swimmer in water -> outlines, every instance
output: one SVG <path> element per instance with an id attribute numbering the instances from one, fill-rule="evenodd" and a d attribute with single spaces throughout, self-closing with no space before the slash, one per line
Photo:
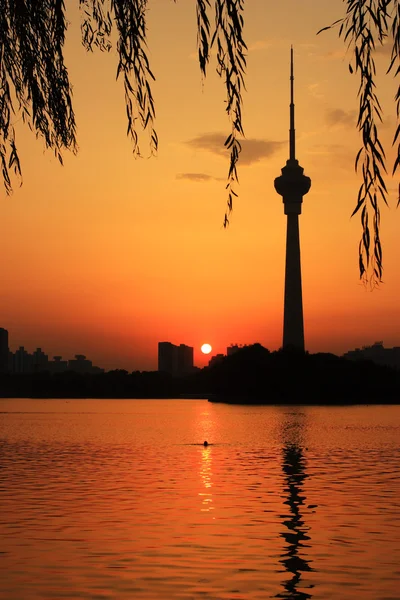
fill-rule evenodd
<path id="1" fill-rule="evenodd" d="M 208 446 L 208 442 L 206 441 L 205 440 L 203 444 L 205 448 L 206 447 Z"/>

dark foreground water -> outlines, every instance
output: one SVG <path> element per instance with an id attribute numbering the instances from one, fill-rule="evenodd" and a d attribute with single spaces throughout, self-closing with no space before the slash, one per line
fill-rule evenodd
<path id="1" fill-rule="evenodd" d="M 334 408 L 308 407 L 246 407 L 179 400 L 101 400 L 0 400 L 0 598 L 5 600 L 58 599 L 228 599 L 400 600 L 400 406 Z M 202 442 L 206 439 L 213 444 L 204 449 Z"/>

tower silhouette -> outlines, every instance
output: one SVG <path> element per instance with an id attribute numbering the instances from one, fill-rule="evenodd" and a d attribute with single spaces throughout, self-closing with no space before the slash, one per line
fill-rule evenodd
<path id="1" fill-rule="evenodd" d="M 293 48 L 291 46 L 290 93 L 290 119 L 289 142 L 289 158 L 282 170 L 282 174 L 274 180 L 276 192 L 283 197 L 284 213 L 287 217 L 286 257 L 285 276 L 284 311 L 283 340 L 283 348 L 304 351 L 304 333 L 300 250 L 299 227 L 298 215 L 300 214 L 304 195 L 308 193 L 311 186 L 311 179 L 304 175 L 304 171 L 295 156 L 294 80 Z"/>

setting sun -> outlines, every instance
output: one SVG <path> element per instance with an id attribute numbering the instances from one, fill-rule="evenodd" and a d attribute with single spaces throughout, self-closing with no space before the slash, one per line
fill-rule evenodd
<path id="1" fill-rule="evenodd" d="M 206 343 L 201 346 L 201 350 L 203 354 L 209 354 L 212 350 L 212 346 L 210 344 Z"/>

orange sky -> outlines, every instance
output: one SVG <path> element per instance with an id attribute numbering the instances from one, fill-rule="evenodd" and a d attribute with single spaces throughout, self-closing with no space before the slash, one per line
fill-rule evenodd
<path id="1" fill-rule="evenodd" d="M 300 220 L 306 345 L 308 350 L 342 352 L 354 346 L 384 340 L 385 346 L 400 345 L 400 278 L 398 272 L 400 213 L 395 210 L 398 179 L 388 179 L 392 208 L 382 210 L 382 234 L 384 254 L 384 284 L 371 294 L 358 281 L 357 251 L 360 229 L 358 217 L 350 219 L 359 184 L 352 165 L 360 143 L 355 127 L 357 79 L 349 74 L 342 43 L 333 31 L 316 36 L 316 31 L 341 16 L 344 4 L 339 0 L 327 3 L 253 0 L 246 3 L 245 36 L 249 48 L 243 120 L 247 140 L 239 169 L 240 188 L 229 230 L 221 228 L 226 203 L 225 180 L 229 166 L 220 144 L 230 129 L 224 113 L 224 87 L 211 69 L 203 87 L 196 58 L 196 20 L 194 0 L 149 0 L 149 57 L 157 80 L 154 86 L 160 147 L 158 158 L 134 160 L 127 135 L 122 85 L 115 83 L 116 52 L 87 54 L 80 44 L 78 2 L 67 1 L 70 24 L 67 37 L 66 58 L 73 87 L 79 146 L 78 156 L 65 154 L 64 168 L 21 123 L 15 124 L 25 183 L 9 198 L 1 191 L 2 233 L 0 237 L 2 293 L 0 297 L 1 325 L 9 330 L 11 350 L 23 344 L 30 352 L 39 345 L 51 356 L 58 353 L 67 358 L 82 352 L 100 366 L 133 369 L 156 368 L 157 342 L 166 340 L 194 345 L 197 365 L 207 363 L 198 350 L 204 341 L 212 343 L 215 352 L 224 352 L 227 344 L 259 342 L 271 349 L 280 347 L 282 332 L 285 220 L 281 198 L 274 191 L 273 182 L 287 159 L 290 43 L 295 46 L 297 155 L 312 183 Z M 386 122 L 382 132 L 392 164 L 391 140 L 395 127 L 394 84 L 392 78 L 380 78 L 380 87 Z M 383 74 L 388 58 L 383 52 L 376 59 Z"/>

